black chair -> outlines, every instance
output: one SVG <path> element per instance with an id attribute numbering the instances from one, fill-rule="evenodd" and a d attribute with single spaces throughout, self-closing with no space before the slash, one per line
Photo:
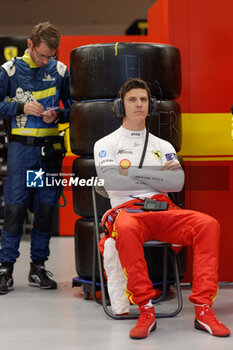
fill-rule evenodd
<path id="1" fill-rule="evenodd" d="M 127 315 L 115 315 L 109 310 L 108 306 L 108 302 L 106 292 L 106 288 L 103 270 L 101 253 L 98 248 L 99 243 L 100 239 L 100 227 L 96 197 L 96 192 L 107 198 L 107 194 L 103 188 L 97 190 L 94 185 L 92 188 L 92 195 L 94 215 L 94 231 L 93 240 L 94 238 L 93 246 L 93 250 L 92 283 L 92 290 L 93 298 L 97 303 L 102 304 L 105 313 L 110 317 L 114 319 L 133 319 L 138 318 L 139 314 L 137 313 L 130 313 Z M 163 272 L 162 293 L 159 298 L 152 301 L 154 305 L 155 304 L 163 300 L 167 292 L 168 284 L 167 278 L 168 264 L 168 257 L 170 257 L 173 267 L 175 280 L 177 300 L 177 308 L 170 312 L 156 313 L 156 318 L 167 318 L 176 316 L 181 310 L 183 305 L 180 283 L 178 267 L 177 261 L 176 254 L 172 248 L 171 249 L 171 244 L 155 240 L 151 240 L 144 243 L 142 247 L 150 247 L 163 249 Z M 102 298 L 102 302 L 97 298 L 96 293 L 96 268 L 99 268 L 100 284 Z"/>

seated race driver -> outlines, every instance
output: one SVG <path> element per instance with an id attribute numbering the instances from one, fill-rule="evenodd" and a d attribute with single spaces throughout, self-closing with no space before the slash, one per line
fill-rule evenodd
<path id="1" fill-rule="evenodd" d="M 122 85 L 118 102 L 122 104 L 123 116 L 122 126 L 114 132 L 97 141 L 94 147 L 95 164 L 99 178 L 104 179 L 104 186 L 109 196 L 112 208 L 104 215 L 102 224 L 105 232 L 105 236 L 101 243 L 104 249 L 117 249 L 121 266 L 127 281 L 126 294 L 130 302 L 139 306 L 140 315 L 135 326 L 130 332 L 130 337 L 137 339 L 146 338 L 150 332 L 156 329 L 155 311 L 151 301 L 155 294 L 152 283 L 149 278 L 148 271 L 144 256 L 143 243 L 149 240 L 161 240 L 169 243 L 193 247 L 193 289 L 189 299 L 194 303 L 195 313 L 194 327 L 199 330 L 205 331 L 215 336 L 226 337 L 230 335 L 230 330 L 217 319 L 211 308 L 218 289 L 218 261 L 220 230 L 219 223 L 209 215 L 195 211 L 179 209 L 169 198 L 167 193 L 181 191 L 184 183 L 184 173 L 177 158 L 176 152 L 170 143 L 151 134 L 150 133 L 142 169 L 139 165 L 143 149 L 146 132 L 145 123 L 148 112 L 151 108 L 150 104 L 156 103 L 151 97 L 149 88 L 143 80 L 136 78 L 131 78 Z M 108 286 L 115 279 L 121 281 L 122 277 L 116 255 L 110 252 L 104 260 L 104 265 L 108 280 Z M 149 198 L 168 203 L 168 210 L 162 211 L 144 211 L 134 202 L 143 202 L 145 198 Z M 114 283 L 110 294 L 111 304 L 120 304 L 123 293 L 118 288 L 118 283 Z M 121 313 L 127 312 L 128 304 L 123 300 Z"/>

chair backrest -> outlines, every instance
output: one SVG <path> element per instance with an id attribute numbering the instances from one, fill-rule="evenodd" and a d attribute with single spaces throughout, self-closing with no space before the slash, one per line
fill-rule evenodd
<path id="1" fill-rule="evenodd" d="M 81 158 L 81 157 L 74 160 L 73 165 L 73 171 L 74 175 L 80 179 L 84 179 L 89 180 L 90 186 L 73 186 L 73 207 L 76 214 L 83 217 L 91 218 L 95 215 L 93 213 L 92 200 L 92 196 L 91 192 L 92 184 L 97 181 L 97 176 L 94 162 L 94 158 Z M 97 193 L 96 198 L 98 210 L 98 216 L 101 217 L 110 207 L 110 200 L 99 193 Z M 105 191 L 102 187 L 102 192 Z"/>

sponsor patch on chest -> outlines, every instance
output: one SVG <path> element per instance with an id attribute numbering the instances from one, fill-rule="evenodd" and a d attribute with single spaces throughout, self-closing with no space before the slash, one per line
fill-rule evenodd
<path id="1" fill-rule="evenodd" d="M 121 163 L 119 164 L 122 169 L 127 169 L 131 166 L 131 162 L 127 159 L 123 159 L 119 162 Z"/>
<path id="2" fill-rule="evenodd" d="M 161 152 L 159 151 L 153 151 L 152 149 L 152 153 L 159 161 L 161 157 Z"/>
<path id="3" fill-rule="evenodd" d="M 45 73 L 43 78 L 42 81 L 53 81 L 56 79 L 53 77 L 48 73 L 49 74 Z"/>
<path id="4" fill-rule="evenodd" d="M 133 151 L 129 149 L 127 149 L 119 148 L 121 149 L 117 150 L 117 155 L 122 154 L 133 154 Z"/>
<path id="5" fill-rule="evenodd" d="M 176 153 L 169 153 L 165 154 L 165 156 L 167 161 L 173 160 L 177 160 L 178 159 Z"/>

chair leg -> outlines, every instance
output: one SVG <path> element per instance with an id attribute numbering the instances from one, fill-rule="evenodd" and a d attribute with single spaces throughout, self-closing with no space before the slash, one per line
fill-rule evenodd
<path id="1" fill-rule="evenodd" d="M 100 300 L 97 298 L 96 291 L 96 262 L 97 258 L 96 253 L 97 252 L 96 245 L 96 240 L 95 233 L 94 231 L 93 233 L 93 247 L 92 264 L 92 295 L 95 302 L 99 304 L 102 304 Z M 94 230 L 95 231 L 95 227 Z"/>
<path id="2" fill-rule="evenodd" d="M 163 249 L 163 280 L 162 284 L 163 288 L 162 289 L 162 294 L 158 297 L 160 298 L 154 299 L 152 300 L 152 304 L 155 304 L 163 300 L 166 295 L 167 291 L 167 280 L 168 262 L 168 246 L 164 246 Z"/>
<path id="3" fill-rule="evenodd" d="M 177 296 L 177 307 L 173 312 L 167 313 L 160 313 L 156 314 L 156 317 L 159 318 L 170 318 L 175 316 L 181 311 L 183 304 L 181 289 L 180 284 L 178 267 L 176 255 L 174 251 L 173 251 L 171 247 L 168 251 L 169 251 L 169 255 L 171 259 L 174 272 L 176 288 Z"/>
<path id="4" fill-rule="evenodd" d="M 176 254 L 172 248 L 169 249 L 169 254 L 171 258 L 173 261 L 173 267 L 174 271 L 175 279 L 177 294 L 178 303 L 178 307 L 175 313 L 176 316 L 181 310 L 183 306 L 183 302 L 181 290 L 179 275 L 178 265 L 177 261 L 177 257 Z"/>

